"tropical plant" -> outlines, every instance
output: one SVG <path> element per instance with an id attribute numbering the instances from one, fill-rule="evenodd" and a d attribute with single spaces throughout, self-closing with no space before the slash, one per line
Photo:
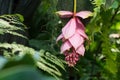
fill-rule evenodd
<path id="1" fill-rule="evenodd" d="M 120 69 L 120 50 L 119 46 L 120 42 L 120 0 L 35 0 L 37 1 L 31 0 L 10 0 L 6 1 L 4 0 L 0 0 L 0 58 L 0 80 L 57 80 L 114 80 L 119 80 L 120 76 L 119 77 Z M 88 14 L 89 13 L 91 14 L 92 11 L 92 15 L 89 18 L 85 19 Z M 78 61 L 78 55 L 76 58 L 76 52 L 80 56 Z M 80 12 L 78 11 L 90 11 L 90 12 Z M 61 39 L 63 40 L 58 42 L 55 41 Z M 62 44 L 61 50 L 60 52 L 60 47 Z M 57 36 L 61 33 L 60 37 Z M 59 11 L 63 9 L 65 11 Z M 65 55 L 60 54 L 61 52 Z M 72 53 L 72 55 L 68 53 Z M 62 28 L 62 33 L 61 31 Z"/>

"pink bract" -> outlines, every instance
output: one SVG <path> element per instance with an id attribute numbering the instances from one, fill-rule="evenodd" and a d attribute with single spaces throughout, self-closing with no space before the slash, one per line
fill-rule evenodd
<path id="1" fill-rule="evenodd" d="M 69 11 L 57 11 L 59 12 L 55 12 L 62 18 L 69 18 L 73 16 L 73 13 Z"/>
<path id="2" fill-rule="evenodd" d="M 75 16 L 80 17 L 84 19 L 87 18 L 93 14 L 89 11 L 81 11 L 75 14 L 77 15 Z"/>
<path id="3" fill-rule="evenodd" d="M 73 16 L 73 18 L 71 18 L 69 22 L 62 28 L 62 32 L 58 38 L 57 39 L 58 42 L 61 38 L 63 43 L 61 47 L 61 54 L 62 52 L 65 56 L 65 59 L 67 62 L 69 66 L 74 66 L 79 59 L 79 56 L 84 56 L 85 49 L 84 46 L 85 39 L 88 39 L 87 35 L 85 33 L 85 28 L 83 24 L 79 19 L 78 17 L 80 17 L 84 19 L 90 16 L 91 14 L 91 12 L 89 11 L 81 11 L 75 14 L 71 13 L 73 12 L 67 11 L 59 11 L 58 10 L 57 15 L 58 13 L 61 18 L 69 18 Z"/>
<path id="4" fill-rule="evenodd" d="M 65 51 L 69 51 L 72 46 L 70 42 L 68 40 L 64 42 L 61 47 L 61 53 L 64 53 Z"/>
<path id="5" fill-rule="evenodd" d="M 76 30 L 76 20 L 77 19 L 73 18 L 63 27 L 62 32 L 62 33 L 65 39 L 67 39 L 74 35 L 74 34 Z"/>
<path id="6" fill-rule="evenodd" d="M 71 44 L 75 50 L 81 45 L 83 44 L 84 40 L 84 38 L 77 33 L 76 33 L 70 38 L 69 39 L 69 40 Z"/>

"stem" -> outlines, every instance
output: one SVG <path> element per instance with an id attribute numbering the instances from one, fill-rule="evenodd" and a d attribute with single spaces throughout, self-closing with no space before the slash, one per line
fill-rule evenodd
<path id="1" fill-rule="evenodd" d="M 76 0 L 74 0 L 74 17 L 76 13 L 76 9 L 77 3 L 76 5 Z"/>

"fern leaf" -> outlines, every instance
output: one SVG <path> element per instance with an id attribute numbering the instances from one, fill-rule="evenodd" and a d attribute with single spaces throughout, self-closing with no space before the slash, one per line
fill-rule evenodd
<path id="1" fill-rule="evenodd" d="M 17 59 L 19 57 L 20 58 L 24 56 L 26 54 L 31 54 L 32 55 L 34 59 L 36 63 L 36 67 L 37 66 L 42 70 L 46 71 L 47 72 L 56 78 L 57 78 L 57 77 L 62 75 L 58 68 L 57 69 L 56 64 L 57 66 L 62 68 L 63 69 L 64 69 L 64 65 L 63 65 L 62 61 L 59 61 L 61 60 L 48 52 L 43 51 L 45 50 L 40 50 L 40 52 L 35 53 L 37 52 L 33 49 L 28 47 L 26 47 L 23 45 L 18 44 L 14 43 L 11 44 L 7 43 L 0 43 L 0 47 L 4 47 L 6 49 L 12 49 L 12 53 L 10 53 L 9 51 L 9 53 L 5 51 L 4 53 L 5 57 L 9 59 L 12 58 L 14 59 L 14 56 L 16 59 L 16 56 L 18 56 Z M 19 54 L 17 55 L 13 55 L 18 51 L 19 51 Z M 36 57 L 34 57 L 36 55 L 37 56 L 37 59 L 35 59 Z M 45 53 L 48 54 L 50 54 L 48 55 L 45 55 Z M 10 55 L 12 54 L 13 56 Z M 52 56 L 48 56 L 50 55 L 51 55 Z"/>
<path id="2" fill-rule="evenodd" d="M 40 56 L 45 58 L 47 60 L 53 63 L 58 66 L 64 70 L 65 70 L 63 62 L 64 64 L 65 62 L 65 61 L 60 59 L 48 52 L 43 51 L 45 50 L 40 50 Z"/>
<path id="3" fill-rule="evenodd" d="M 57 76 L 53 73 L 54 71 L 54 70 L 50 68 L 43 63 L 39 62 L 37 62 L 38 67 L 44 71 L 45 71 L 53 76 L 57 79 L 59 80 Z M 57 74 L 61 75 L 58 73 L 57 73 Z"/>

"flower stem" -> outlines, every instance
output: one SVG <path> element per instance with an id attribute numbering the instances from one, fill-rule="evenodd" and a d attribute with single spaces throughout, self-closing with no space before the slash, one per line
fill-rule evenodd
<path id="1" fill-rule="evenodd" d="M 76 9 L 77 3 L 76 5 L 76 0 L 74 0 L 74 17 L 76 13 Z"/>

